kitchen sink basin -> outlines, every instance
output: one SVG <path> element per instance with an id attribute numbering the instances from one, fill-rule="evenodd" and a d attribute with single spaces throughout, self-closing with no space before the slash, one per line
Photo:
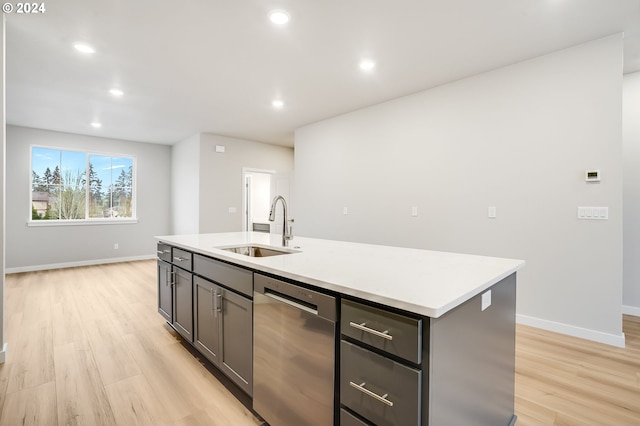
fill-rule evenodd
<path id="1" fill-rule="evenodd" d="M 267 257 L 294 253 L 293 251 L 281 250 L 273 248 L 268 248 L 259 246 L 249 245 L 242 245 L 244 246 L 226 247 L 220 247 L 220 249 L 227 251 L 252 257 Z"/>

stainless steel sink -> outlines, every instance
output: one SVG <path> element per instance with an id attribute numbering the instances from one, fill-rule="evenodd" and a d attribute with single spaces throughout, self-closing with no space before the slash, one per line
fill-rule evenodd
<path id="1" fill-rule="evenodd" d="M 291 251 L 281 250 L 271 248 L 267 248 L 259 246 L 247 245 L 242 246 L 228 247 L 221 247 L 220 249 L 227 251 L 252 257 L 265 257 L 295 253 Z"/>

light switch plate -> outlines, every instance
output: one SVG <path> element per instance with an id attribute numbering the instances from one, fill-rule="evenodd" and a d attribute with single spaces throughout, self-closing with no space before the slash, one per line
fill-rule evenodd
<path id="1" fill-rule="evenodd" d="M 608 207 L 579 206 L 578 207 L 578 211 L 577 218 L 583 220 L 608 220 Z"/>

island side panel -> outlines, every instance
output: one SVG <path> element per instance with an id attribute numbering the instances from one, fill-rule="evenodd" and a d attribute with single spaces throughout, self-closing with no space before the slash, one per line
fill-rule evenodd
<path id="1" fill-rule="evenodd" d="M 430 328 L 428 394 L 428 407 L 422 408 L 430 426 L 467 425 L 507 426 L 514 423 L 515 338 L 516 276 L 515 272 L 491 287 L 491 305 L 482 311 L 482 293 L 438 318 L 432 318 Z"/>

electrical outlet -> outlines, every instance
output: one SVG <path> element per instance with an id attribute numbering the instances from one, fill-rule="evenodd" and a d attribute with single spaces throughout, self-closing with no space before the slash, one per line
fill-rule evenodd
<path id="1" fill-rule="evenodd" d="M 343 215 L 348 215 L 348 209 L 349 208 L 345 207 L 343 209 Z"/>
<path id="2" fill-rule="evenodd" d="M 491 296 L 492 296 L 491 290 L 489 290 L 482 294 L 481 299 L 481 310 L 483 311 L 490 307 L 492 302 L 491 300 Z"/>
<path id="3" fill-rule="evenodd" d="M 418 208 L 417 206 L 413 206 L 412 208 L 411 206 L 411 216 L 413 217 L 417 217 L 418 215 Z"/>
<path id="4" fill-rule="evenodd" d="M 119 249 L 119 245 L 118 243 L 114 243 L 114 250 L 115 250 Z"/>

